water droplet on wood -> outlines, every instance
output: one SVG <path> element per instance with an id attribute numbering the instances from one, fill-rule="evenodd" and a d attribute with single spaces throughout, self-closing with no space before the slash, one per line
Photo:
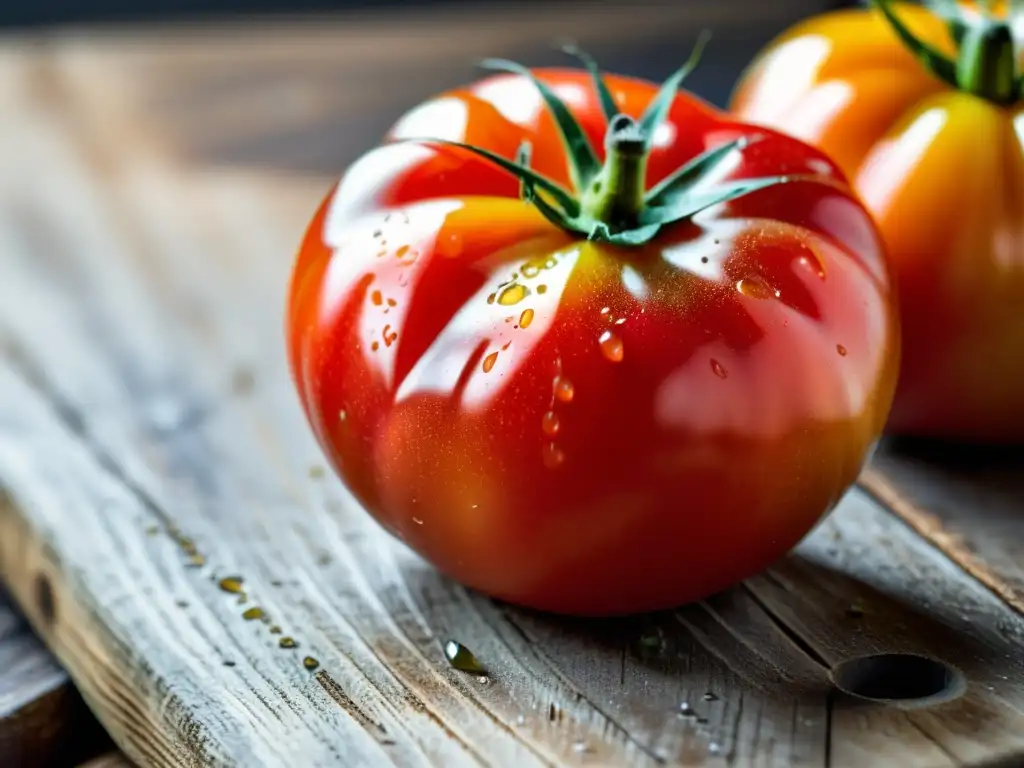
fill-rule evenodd
<path id="1" fill-rule="evenodd" d="M 487 672 L 471 651 L 460 643 L 450 639 L 445 645 L 444 650 L 445 656 L 451 666 L 460 671 L 481 674 Z"/>
<path id="2" fill-rule="evenodd" d="M 241 594 L 244 590 L 244 578 L 237 576 L 223 578 L 219 582 L 219 587 L 222 591 L 234 594 Z"/>

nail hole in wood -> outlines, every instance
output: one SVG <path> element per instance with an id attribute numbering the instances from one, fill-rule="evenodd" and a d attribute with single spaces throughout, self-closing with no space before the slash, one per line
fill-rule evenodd
<path id="1" fill-rule="evenodd" d="M 38 574 L 35 579 L 34 592 L 35 590 L 35 602 L 38 613 L 41 619 L 47 627 L 51 626 L 54 622 L 55 618 L 55 601 L 51 583 L 47 576 L 42 574 Z"/>
<path id="2" fill-rule="evenodd" d="M 847 660 L 833 667 L 831 674 L 834 685 L 846 694 L 862 699 L 902 705 L 926 705 L 947 701 L 960 695 L 965 687 L 962 674 L 955 668 L 942 662 L 923 656 L 912 654 L 889 653 L 865 656 Z"/>

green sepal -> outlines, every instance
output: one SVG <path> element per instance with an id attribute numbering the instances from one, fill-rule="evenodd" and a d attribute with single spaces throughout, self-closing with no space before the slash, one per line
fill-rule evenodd
<path id="1" fill-rule="evenodd" d="M 711 170 L 726 158 L 731 152 L 742 150 L 759 138 L 742 137 L 706 151 L 690 160 L 683 166 L 672 174 L 661 181 L 646 194 L 644 200 L 645 206 L 664 206 L 668 200 L 680 190 Z"/>
<path id="2" fill-rule="evenodd" d="M 1019 77 L 1017 73 L 1017 58 L 1012 30 L 1008 22 L 986 20 L 969 26 L 963 39 L 956 65 L 957 83 L 962 90 L 980 96 L 998 104 L 1012 104 L 1020 98 Z"/>
<path id="3" fill-rule="evenodd" d="M 579 204 L 568 191 L 553 181 L 519 164 L 488 150 L 461 142 L 428 137 L 404 139 L 405 142 L 431 143 L 461 148 L 490 161 L 517 177 L 521 183 L 521 192 L 523 189 L 522 184 L 529 182 L 530 187 L 536 187 L 549 193 L 556 202 L 562 207 L 568 216 L 576 216 L 579 212 Z M 518 152 L 523 153 L 522 145 Z"/>
<path id="4" fill-rule="evenodd" d="M 532 145 L 527 141 L 523 141 L 517 151 L 516 158 L 516 164 L 524 169 L 529 170 L 532 153 Z M 520 176 L 519 181 L 519 198 L 527 200 L 528 188 L 525 181 Z"/>
<path id="5" fill-rule="evenodd" d="M 530 182 L 523 182 L 524 189 L 523 198 L 536 207 L 546 219 L 559 228 L 584 235 L 589 235 L 590 229 L 579 224 L 577 217 L 568 215 L 563 211 L 559 210 L 546 201 L 536 190 Z"/>
<path id="6" fill-rule="evenodd" d="M 655 237 L 661 229 L 663 225 L 659 223 L 657 224 L 650 224 L 627 230 L 615 233 L 606 232 L 601 239 L 613 245 L 630 246 L 635 246 L 640 245 L 649 241 Z"/>
<path id="7" fill-rule="evenodd" d="M 932 46 L 915 36 L 893 10 L 890 4 L 891 0 L 870 0 L 871 4 L 881 12 L 896 34 L 908 49 L 928 70 L 941 79 L 955 87 L 957 83 L 956 64 Z"/>
<path id="8" fill-rule="evenodd" d="M 570 176 L 577 191 L 585 189 L 601 169 L 601 165 L 584 131 L 570 110 L 554 93 L 550 88 L 536 77 L 528 68 L 511 61 L 500 59 L 486 59 L 480 66 L 487 69 L 517 74 L 529 79 L 537 89 L 549 109 L 558 129 L 567 153 Z"/>
<path id="9" fill-rule="evenodd" d="M 663 205 L 645 208 L 640 214 L 640 225 L 665 225 L 689 218 L 703 210 L 719 204 L 728 202 L 772 186 L 788 183 L 801 177 L 781 176 L 773 176 L 724 182 L 704 190 L 684 190 L 674 197 L 667 200 Z"/>
<path id="10" fill-rule="evenodd" d="M 573 45 L 565 45 L 561 50 L 579 60 L 590 74 L 605 118 L 609 123 L 619 112 L 613 97 L 602 76 L 596 62 L 589 54 Z"/>
<path id="11" fill-rule="evenodd" d="M 696 68 L 705 47 L 711 36 L 710 31 L 704 30 L 700 35 L 687 61 L 671 76 L 665 81 L 638 121 L 638 125 L 646 138 L 647 146 L 649 150 L 656 129 L 664 120 L 670 110 L 679 89 L 683 82 L 692 72 Z"/>

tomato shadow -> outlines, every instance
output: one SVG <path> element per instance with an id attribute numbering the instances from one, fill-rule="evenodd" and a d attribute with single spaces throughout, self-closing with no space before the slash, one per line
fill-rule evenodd
<path id="1" fill-rule="evenodd" d="M 1003 444 L 961 442 L 936 438 L 924 438 L 891 436 L 884 439 L 879 447 L 880 454 L 902 461 L 914 461 L 929 465 L 937 471 L 961 474 L 980 471 L 1012 473 L 1024 482 L 1024 473 L 1019 473 L 1024 466 L 1024 442 Z"/>
<path id="2" fill-rule="evenodd" d="M 985 692 L 1004 686 L 1008 675 L 1019 677 L 1023 671 L 1009 657 L 1024 636 L 1024 622 L 944 556 L 889 517 L 861 495 L 837 511 L 843 521 L 821 526 L 794 552 L 768 570 L 704 600 L 672 610 L 610 619 L 569 618 L 491 602 L 544 662 L 586 696 L 608 696 L 609 681 L 617 699 L 628 699 L 643 709 L 655 702 L 663 710 L 686 701 L 699 717 L 713 702 L 757 699 L 766 702 L 829 703 L 829 707 L 884 707 L 872 699 L 891 698 L 906 708 L 951 705 L 970 684 Z M 983 693 L 984 706 L 997 706 L 994 694 Z M 879 531 L 857 535 L 864 525 L 881 525 Z"/>

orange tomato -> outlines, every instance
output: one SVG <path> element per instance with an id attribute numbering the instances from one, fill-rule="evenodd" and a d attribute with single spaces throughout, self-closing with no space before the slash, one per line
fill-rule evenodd
<path id="1" fill-rule="evenodd" d="M 1024 439 L 1024 104 L 1021 100 L 1021 49 L 1013 50 L 1013 23 L 1021 33 L 1024 15 L 1010 23 L 1001 4 L 990 18 L 972 7 L 954 5 L 945 19 L 924 7 L 876 2 L 876 8 L 838 11 L 810 18 L 773 41 L 749 67 L 734 92 L 731 108 L 742 119 L 781 130 L 821 148 L 838 163 L 875 218 L 882 233 L 897 282 L 901 308 L 902 358 L 899 386 L 887 429 L 891 433 L 993 441 Z"/>

